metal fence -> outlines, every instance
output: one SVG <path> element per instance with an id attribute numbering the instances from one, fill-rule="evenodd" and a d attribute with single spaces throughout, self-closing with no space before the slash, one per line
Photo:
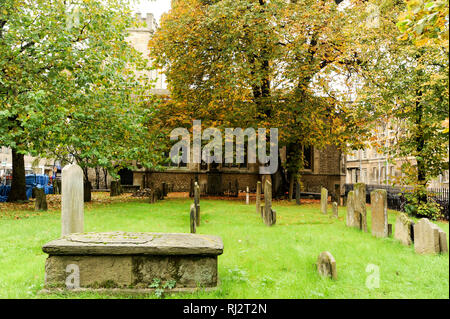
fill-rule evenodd
<path id="1" fill-rule="evenodd" d="M 387 204 L 389 209 L 405 212 L 405 204 L 407 204 L 407 199 L 401 194 L 407 190 L 412 190 L 412 187 L 403 187 L 401 188 L 384 185 L 366 185 L 366 203 L 370 203 L 370 193 L 374 190 L 378 189 L 382 189 L 386 190 L 387 194 Z M 441 212 L 445 219 L 449 220 L 449 188 L 431 188 L 427 190 L 427 196 L 429 200 L 432 200 L 439 204 L 441 208 Z M 353 188 L 353 184 L 345 184 L 345 197 L 346 199 L 348 194 Z"/>

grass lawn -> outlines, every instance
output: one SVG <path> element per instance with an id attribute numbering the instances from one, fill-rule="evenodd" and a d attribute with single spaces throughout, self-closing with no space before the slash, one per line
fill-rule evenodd
<path id="1" fill-rule="evenodd" d="M 219 235 L 224 241 L 224 253 L 219 258 L 219 274 L 220 286 L 217 291 L 208 293 L 200 292 L 193 294 L 166 295 L 166 298 L 394 298 L 449 298 L 449 255 L 425 256 L 417 255 L 412 247 L 405 247 L 392 238 L 376 239 L 371 234 L 345 227 L 345 208 L 340 207 L 338 221 L 320 213 L 319 204 L 307 204 L 300 206 L 286 202 L 275 202 L 273 206 L 277 212 L 277 224 L 272 227 L 265 226 L 256 212 L 254 204 L 248 206 L 242 201 L 203 200 L 201 201 L 202 223 L 197 233 Z M 94 293 L 41 295 L 37 293 L 43 286 L 46 254 L 40 250 L 43 244 L 60 237 L 60 212 L 56 209 L 38 214 L 20 207 L 7 208 L 0 203 L 0 298 L 112 298 Z M 141 200 L 129 200 L 125 202 L 105 202 L 87 206 L 85 210 L 85 232 L 123 231 L 136 232 L 189 232 L 189 199 L 167 199 L 155 204 L 146 203 Z M 315 266 L 316 258 L 323 251 L 330 251 L 337 261 L 338 281 L 319 277 Z M 379 266 L 380 286 L 376 289 L 366 288 L 366 281 L 371 272 L 365 271 L 370 264 Z M 449 228 L 448 223 L 437 222 L 439 226 L 448 234 Z M 395 224 L 396 212 L 389 212 L 389 223 Z M 153 294 L 141 297 L 156 298 Z"/>

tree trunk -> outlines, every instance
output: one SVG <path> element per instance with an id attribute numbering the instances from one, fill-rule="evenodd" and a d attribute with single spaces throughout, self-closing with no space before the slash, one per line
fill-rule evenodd
<path id="1" fill-rule="evenodd" d="M 11 190 L 8 197 L 8 202 L 12 202 L 25 201 L 27 200 L 26 191 L 25 168 L 24 161 L 24 155 L 19 153 L 18 153 L 16 149 L 12 149 L 12 164 L 13 168 Z"/>
<path id="2" fill-rule="evenodd" d="M 425 137 L 423 133 L 423 125 L 422 121 L 423 113 L 423 107 L 419 100 L 416 103 L 416 110 L 417 114 L 416 123 L 417 127 L 416 128 L 416 149 L 418 156 L 416 156 L 417 165 L 418 181 L 419 188 L 427 189 L 426 188 L 427 183 L 426 170 L 423 151 L 425 147 Z M 424 193 L 419 191 L 418 200 L 419 204 L 427 202 L 427 195 Z M 417 91 L 418 96 L 422 96 L 422 93 L 419 91 Z"/>
<path id="3" fill-rule="evenodd" d="M 288 199 L 290 202 L 293 198 L 294 186 L 294 174 L 291 173 L 290 175 L 289 182 L 289 192 Z"/>

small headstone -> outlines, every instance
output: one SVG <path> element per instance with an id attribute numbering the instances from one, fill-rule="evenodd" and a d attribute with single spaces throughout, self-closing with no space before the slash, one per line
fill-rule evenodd
<path id="1" fill-rule="evenodd" d="M 413 242 L 413 236 L 411 232 L 412 229 L 411 224 L 412 226 L 412 222 L 405 213 L 400 213 L 397 217 L 395 225 L 394 239 L 399 240 L 403 245 L 410 246 Z"/>
<path id="2" fill-rule="evenodd" d="M 195 182 L 194 191 L 194 201 L 196 216 L 196 225 L 197 227 L 200 226 L 200 188 L 197 182 Z"/>
<path id="3" fill-rule="evenodd" d="M 337 279 L 337 273 L 336 262 L 333 256 L 328 252 L 322 252 L 319 256 L 317 262 L 317 267 L 318 271 L 321 276 L 330 277 L 333 279 Z"/>
<path id="4" fill-rule="evenodd" d="M 48 209 L 48 207 L 46 199 L 46 195 L 44 189 L 35 188 L 33 189 L 35 192 L 35 196 L 36 200 L 35 201 L 35 211 L 47 211 Z"/>
<path id="5" fill-rule="evenodd" d="M 440 231 L 439 227 L 431 222 L 426 218 L 421 218 L 414 226 L 414 246 L 416 253 L 423 254 L 435 254 L 440 253 L 441 249 L 440 244 Z"/>
<path id="6" fill-rule="evenodd" d="M 110 186 L 110 196 L 113 197 L 121 195 L 122 191 L 120 183 L 120 181 L 111 181 Z"/>
<path id="7" fill-rule="evenodd" d="M 62 227 L 62 237 L 72 233 L 82 233 L 84 230 L 84 204 L 83 195 L 84 191 L 83 178 L 83 172 L 80 166 L 74 164 L 74 165 L 65 166 L 62 171 L 62 194 L 61 205 Z"/>
<path id="8" fill-rule="evenodd" d="M 346 223 L 348 227 L 355 227 L 359 228 L 360 224 L 359 218 L 359 214 L 356 214 L 355 209 L 355 195 L 354 191 L 350 191 L 347 196 L 347 214 Z"/>
<path id="9" fill-rule="evenodd" d="M 332 207 L 333 216 L 334 218 L 338 218 L 338 204 L 337 202 L 333 202 Z"/>
<path id="10" fill-rule="evenodd" d="M 190 232 L 194 234 L 196 233 L 196 211 L 195 204 L 192 204 L 190 208 Z"/>
<path id="11" fill-rule="evenodd" d="M 249 188 L 247 185 L 246 192 L 246 205 L 249 205 Z"/>
<path id="12" fill-rule="evenodd" d="M 355 203 L 354 208 L 356 216 L 358 216 L 361 218 L 358 222 L 360 229 L 364 231 L 365 232 L 367 232 L 367 221 L 366 200 L 366 185 L 362 183 L 358 183 L 354 185 L 355 199 Z"/>
<path id="13" fill-rule="evenodd" d="M 261 202 L 261 182 L 259 181 L 257 182 L 256 193 L 256 212 L 258 213 L 260 212 Z"/>
<path id="14" fill-rule="evenodd" d="M 391 237 L 392 235 L 392 227 L 393 225 L 392 224 L 388 224 L 388 237 Z"/>
<path id="15" fill-rule="evenodd" d="M 321 192 L 321 211 L 323 214 L 327 214 L 327 209 L 328 195 L 328 191 L 327 189 L 322 187 Z"/>
<path id="16" fill-rule="evenodd" d="M 387 194 L 386 190 L 379 189 L 371 192 L 370 197 L 371 195 L 371 203 L 372 223 L 371 230 L 373 236 L 380 237 L 389 237 L 388 225 L 387 202 Z"/>
<path id="17" fill-rule="evenodd" d="M 265 198 L 264 211 L 263 217 L 264 223 L 268 226 L 273 226 L 276 221 L 276 213 L 273 212 L 272 207 L 272 184 L 267 180 L 265 181 L 264 192 L 264 200 Z"/>
<path id="18" fill-rule="evenodd" d="M 260 206 L 260 214 L 262 219 L 264 218 L 265 206 L 266 205 L 262 204 Z"/>

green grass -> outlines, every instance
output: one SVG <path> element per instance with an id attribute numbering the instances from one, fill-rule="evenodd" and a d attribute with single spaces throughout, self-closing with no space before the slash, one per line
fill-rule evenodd
<path id="1" fill-rule="evenodd" d="M 345 208 L 339 207 L 340 218 L 336 220 L 321 214 L 318 205 L 308 204 L 300 206 L 285 202 L 274 202 L 277 213 L 277 224 L 272 227 L 265 226 L 256 212 L 253 204 L 249 206 L 237 201 L 201 200 L 202 223 L 198 230 L 199 234 L 212 234 L 220 236 L 224 243 L 224 253 L 219 258 L 219 272 L 220 286 L 217 292 L 169 295 L 165 298 L 396 298 L 449 298 L 449 255 L 425 256 L 415 254 L 413 247 L 405 247 L 392 238 L 378 239 L 371 235 L 345 226 Z M 41 249 L 42 245 L 60 236 L 60 216 L 58 211 L 51 211 L 38 215 L 25 215 L 30 212 L 19 211 L 0 219 L 0 298 L 105 298 L 114 297 L 93 293 L 38 295 L 44 281 L 44 268 L 46 256 Z M 189 208 L 191 201 L 187 199 L 167 199 L 152 205 L 139 201 L 93 206 L 85 210 L 85 232 L 121 231 L 138 232 L 189 232 Z M 322 251 L 330 251 L 337 261 L 338 281 L 319 277 L 315 265 L 316 259 Z M 365 287 L 368 274 L 365 269 L 369 264 L 378 265 L 380 273 L 380 286 L 377 290 Z M 437 222 L 439 226 L 448 234 L 448 223 Z M 390 212 L 389 223 L 395 224 L 395 212 Z M 21 219 L 15 219 L 12 215 L 18 215 Z M 156 296 L 140 296 L 150 298 Z"/>

